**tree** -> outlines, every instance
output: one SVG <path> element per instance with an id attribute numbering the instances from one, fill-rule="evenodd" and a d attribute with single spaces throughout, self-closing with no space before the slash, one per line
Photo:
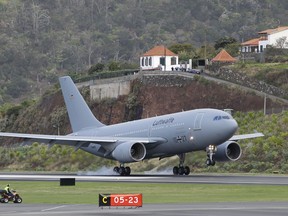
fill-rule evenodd
<path id="1" fill-rule="evenodd" d="M 281 37 L 276 40 L 276 45 L 275 43 L 276 48 L 281 48 L 282 49 L 288 46 L 288 43 L 287 38 L 288 37 L 285 36 Z"/>
<path id="2" fill-rule="evenodd" d="M 209 44 L 205 44 L 207 45 L 202 46 L 196 50 L 197 56 L 197 58 L 201 58 L 204 59 L 208 58 L 212 58 L 216 55 L 214 46 Z"/>
<path id="3" fill-rule="evenodd" d="M 239 55 L 239 50 L 240 44 L 236 42 L 236 43 L 227 44 L 227 47 L 226 45 L 225 49 L 231 56 L 235 56 Z"/>
<path id="4" fill-rule="evenodd" d="M 50 21 L 50 16 L 47 14 L 49 14 L 48 10 L 41 9 L 41 7 L 33 2 L 32 5 L 32 11 L 33 29 L 33 34 L 34 32 L 36 42 L 38 42 L 39 32 L 41 29 L 49 25 Z"/>
<path id="5" fill-rule="evenodd" d="M 169 49 L 173 52 L 179 55 L 179 60 L 182 61 L 188 61 L 188 60 L 196 57 L 196 51 L 192 44 L 175 44 L 169 47 Z"/>
<path id="6" fill-rule="evenodd" d="M 174 44 L 170 46 L 169 45 L 169 49 L 173 52 L 177 54 L 181 52 L 184 52 L 191 53 L 195 52 L 195 48 L 191 45 L 193 44 Z"/>
<path id="7" fill-rule="evenodd" d="M 108 66 L 109 71 L 113 71 L 120 70 L 121 69 L 120 64 L 119 62 L 113 61 L 109 63 Z"/>
<path id="8" fill-rule="evenodd" d="M 25 79 L 13 78 L 10 83 L 7 84 L 7 88 L 6 93 L 14 98 L 18 98 L 21 94 L 26 93 L 29 89 L 29 85 Z"/>
<path id="9" fill-rule="evenodd" d="M 100 72 L 103 71 L 104 67 L 105 69 L 105 65 L 102 63 L 98 63 L 94 65 L 93 65 L 89 68 L 88 73 L 90 75 L 96 72 Z"/>
<path id="10" fill-rule="evenodd" d="M 215 50 L 217 50 L 221 48 L 226 48 L 227 45 L 237 43 L 237 40 L 235 38 L 229 37 L 223 37 L 215 41 L 215 46 L 214 44 Z"/>
<path id="11" fill-rule="evenodd" d="M 240 41 L 257 36 L 257 31 L 282 25 L 288 22 L 287 9 L 287 0 L 251 0 L 247 1 L 239 0 L 193 0 L 193 4 L 188 0 L 160 0 L 151 2 L 146 0 L 124 0 L 120 1 L 108 0 L 68 0 L 64 1 L 22 0 L 9 1 L 5 0 L 0 1 L 0 84 L 4 103 L 10 99 L 5 95 L 7 86 L 15 76 L 26 80 L 31 87 L 28 92 L 39 94 L 39 90 L 44 91 L 47 86 L 43 83 L 52 82 L 49 78 L 49 73 L 54 77 L 75 72 L 79 75 L 98 62 L 106 64 L 111 61 L 120 62 L 126 62 L 138 65 L 140 55 L 156 44 L 172 45 L 171 50 L 179 55 L 181 60 L 186 60 L 190 58 L 196 58 L 195 49 L 205 44 L 214 44 L 215 40 L 227 35 L 224 43 L 217 41 L 216 48 L 232 49 L 225 44 L 234 44 L 235 40 L 229 41 L 229 36 Z M 208 47 L 201 48 L 199 58 L 210 57 Z M 18 96 L 22 96 L 24 92 L 19 92 Z M 174 16 L 167 12 L 173 12 Z M 37 84 L 37 88 L 33 87 Z"/>
<path id="12" fill-rule="evenodd" d="M 61 107 L 57 109 L 52 113 L 51 112 L 50 118 L 51 116 L 51 123 L 53 127 L 57 129 L 57 134 L 60 135 L 60 128 L 62 128 L 64 124 L 65 120 L 65 119 L 67 115 L 66 109 L 63 107 Z"/>

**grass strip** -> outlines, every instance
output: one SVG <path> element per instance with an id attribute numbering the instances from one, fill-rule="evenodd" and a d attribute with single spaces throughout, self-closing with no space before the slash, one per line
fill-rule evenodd
<path id="1" fill-rule="evenodd" d="M 143 193 L 143 204 L 147 203 L 186 203 L 209 202 L 251 202 L 288 201 L 288 186 L 252 185 L 234 185 L 212 184 L 199 184 L 159 183 L 136 183 L 110 182 L 106 183 L 100 182 L 76 182 L 76 186 L 60 186 L 60 182 L 52 181 L 0 181 L 0 187 L 3 189 L 8 182 L 12 188 L 16 189 L 23 199 L 23 203 L 40 203 L 63 204 L 98 204 L 98 194 L 125 193 Z"/>

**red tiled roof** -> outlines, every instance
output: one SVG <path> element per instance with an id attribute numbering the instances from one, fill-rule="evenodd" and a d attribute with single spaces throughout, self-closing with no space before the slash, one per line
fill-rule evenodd
<path id="1" fill-rule="evenodd" d="M 210 61 L 215 62 L 234 62 L 237 60 L 231 56 L 226 50 L 223 49 Z"/>
<path id="2" fill-rule="evenodd" d="M 267 35 L 271 34 L 286 30 L 288 30 L 288 26 L 281 26 L 283 27 L 278 27 L 273 29 L 269 29 L 262 31 L 258 32 L 258 34 L 269 34 Z"/>
<path id="3" fill-rule="evenodd" d="M 156 46 L 142 55 L 143 56 L 177 56 L 177 55 L 168 49 L 164 46 L 162 45 L 158 45 L 160 46 Z"/>
<path id="4" fill-rule="evenodd" d="M 243 46 L 258 46 L 259 44 L 259 40 L 261 39 L 257 38 L 254 38 L 256 39 L 252 39 L 244 42 L 240 44 Z"/>

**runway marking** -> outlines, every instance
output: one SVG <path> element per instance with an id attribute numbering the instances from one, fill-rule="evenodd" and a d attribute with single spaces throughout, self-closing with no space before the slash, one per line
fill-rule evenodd
<path id="1" fill-rule="evenodd" d="M 42 211 L 40 212 L 44 212 L 53 210 L 65 207 L 68 205 L 62 205 L 64 206 L 59 206 L 47 209 L 40 210 Z"/>
<path id="2" fill-rule="evenodd" d="M 76 181 L 82 181 L 117 182 L 143 182 L 150 183 L 148 182 L 159 183 L 179 183 L 202 184 L 223 184 L 260 185 L 288 185 L 288 176 L 226 176 L 216 176 L 212 175 L 202 176 L 179 177 L 179 178 L 172 175 L 170 176 L 131 176 L 127 177 L 119 176 L 89 176 L 67 175 L 47 175 L 19 174 L 0 174 L 0 180 L 5 180 L 9 179 L 16 180 L 46 181 L 58 181 L 62 178 L 75 178 Z"/>

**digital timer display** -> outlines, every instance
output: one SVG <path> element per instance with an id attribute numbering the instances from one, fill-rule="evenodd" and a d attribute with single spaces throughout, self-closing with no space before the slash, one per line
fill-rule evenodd
<path id="1" fill-rule="evenodd" d="M 138 207 L 142 207 L 142 194 L 99 194 L 99 206 L 122 206 L 133 207 L 131 206 Z"/>

